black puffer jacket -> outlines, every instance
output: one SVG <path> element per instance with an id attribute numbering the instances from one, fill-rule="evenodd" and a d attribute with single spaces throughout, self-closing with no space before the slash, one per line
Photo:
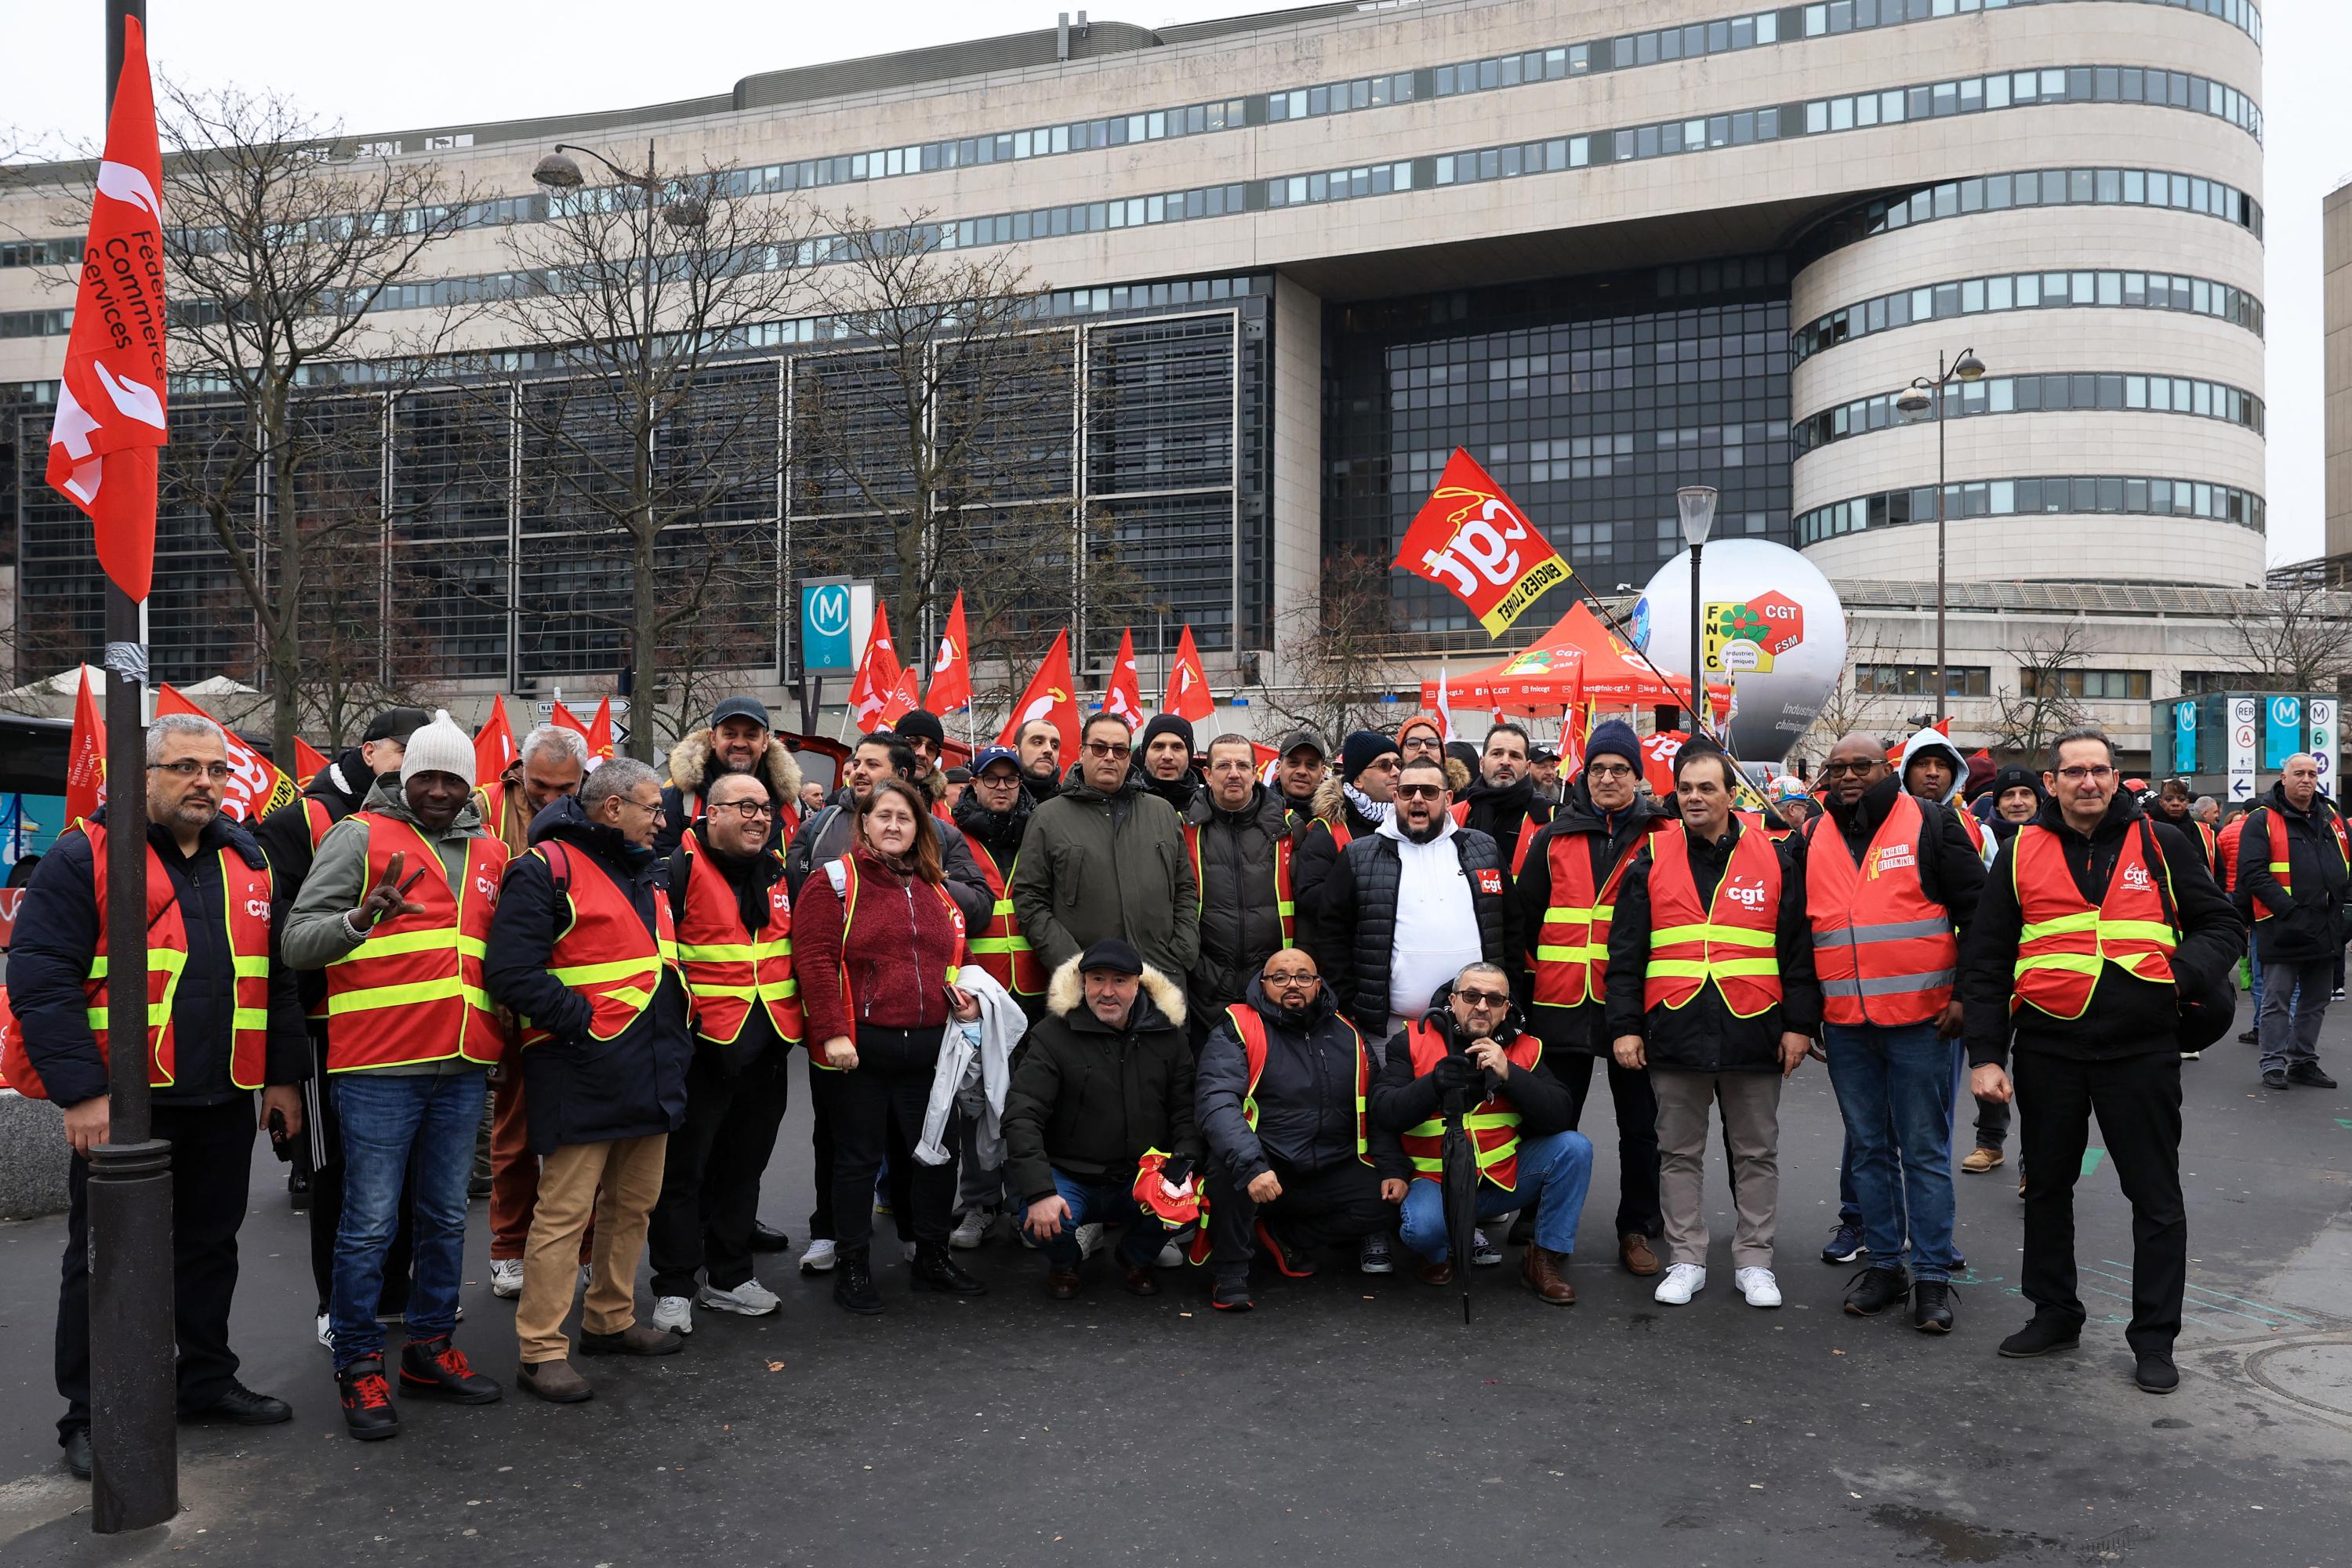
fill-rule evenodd
<path id="1" fill-rule="evenodd" d="M 569 904 L 558 896 L 544 845 L 562 844 L 572 883 L 601 875 L 618 888 L 650 931 L 655 928 L 657 863 L 652 849 L 631 846 L 614 829 L 590 821 L 573 796 L 551 803 L 531 824 L 533 852 L 514 856 L 508 865 L 489 933 L 485 977 L 492 999 L 551 1032 L 554 1037 L 523 1049 L 530 1149 L 543 1156 L 562 1146 L 672 1132 L 684 1123 L 687 1071 L 694 1050 L 685 993 L 675 971 L 665 964 L 655 997 L 628 1027 L 608 1041 L 592 1038 L 590 1002 L 550 974 L 554 942 L 569 922 Z"/>
<path id="2" fill-rule="evenodd" d="M 1672 822 L 1675 815 L 1653 797 L 1641 796 L 1609 818 L 1592 804 L 1581 774 L 1570 786 L 1567 796 L 1534 839 L 1513 886 L 1513 900 L 1525 967 L 1514 964 L 1515 989 L 1530 1028 L 1547 1047 L 1607 1057 L 1612 1049 L 1605 1024 L 1605 988 L 1577 1007 L 1533 1005 L 1532 973 L 1546 911 L 1552 901 L 1552 858 L 1554 845 L 1564 838 L 1574 838 L 1588 857 L 1594 890 L 1598 893 L 1621 859 L 1660 825 Z"/>
<path id="3" fill-rule="evenodd" d="M 1299 1169 L 1319 1170 L 1358 1160 L 1359 1117 L 1356 1092 L 1360 1059 L 1370 1050 L 1360 1033 L 1339 1017 L 1328 988 L 1318 989 L 1314 1005 L 1294 1021 L 1266 998 L 1261 981 L 1252 978 L 1243 1005 L 1265 1021 L 1267 1042 L 1266 1061 L 1254 1096 L 1250 1093 L 1246 1058 L 1228 1010 L 1217 1015 L 1198 1063 L 1196 1084 L 1197 1119 L 1212 1157 L 1237 1188 L 1270 1170 L 1273 1159 Z M 1411 1171 L 1392 1133 L 1371 1127 L 1367 1140 L 1373 1163 L 1382 1177 L 1406 1178 Z M 1253 1131 L 1243 1107 L 1244 1099 L 1255 1099 L 1258 1120 Z"/>
<path id="4" fill-rule="evenodd" d="M 1297 906 L 1297 945 L 1312 947 L 1321 918 L 1325 887 L 1342 847 L 1331 827 L 1340 824 L 1351 840 L 1376 832 L 1381 819 L 1365 816 L 1348 796 L 1337 774 L 1327 776 L 1312 801 L 1313 814 L 1296 818 L 1292 830 L 1294 838 L 1293 880 Z"/>
<path id="5" fill-rule="evenodd" d="M 1292 819 L 1279 795 L 1256 784 L 1245 806 L 1235 812 L 1222 810 L 1205 790 L 1195 796 L 1184 818 L 1188 838 L 1197 833 L 1201 905 L 1198 955 L 1188 978 L 1189 1005 L 1198 1029 L 1204 1029 L 1220 1008 L 1244 996 L 1265 959 L 1284 945 L 1275 873 L 1278 847 L 1289 832 Z"/>
<path id="6" fill-rule="evenodd" d="M 2315 795 L 2309 811 L 2299 810 L 2285 800 L 2283 784 L 2273 784 L 2267 797 L 2249 816 L 2238 842 L 2238 889 L 2273 912 L 2252 923 L 2257 956 L 2263 963 L 2307 963 L 2332 957 L 2345 945 L 2344 919 L 2347 890 L 2347 870 L 2332 826 L 2337 811 L 2331 802 Z M 2282 889 L 2273 872 L 2270 826 L 2273 817 L 2284 824 L 2292 894 Z M 2176 829 L 2194 843 L 2194 828 Z"/>
<path id="7" fill-rule="evenodd" d="M 2181 940 L 2172 960 L 2176 984 L 2138 980 L 2116 965 L 2105 964 L 2082 1018 L 2063 1021 L 2030 1005 L 2011 1010 L 2021 917 L 2015 891 L 2014 859 L 2021 837 L 2014 835 L 1999 850 L 1963 943 L 1960 987 L 1969 1058 L 1974 1065 L 2006 1063 L 2013 1028 L 2015 1048 L 2081 1059 L 2106 1059 L 2177 1048 L 2180 997 L 2210 993 L 2243 952 L 2244 927 L 2226 897 L 2205 872 L 2200 852 L 2168 824 L 2148 824 L 2158 853 L 2167 864 Z M 2058 801 L 2047 801 L 2032 825 L 2056 833 L 2081 896 L 2095 904 L 2103 900 L 2128 832 L 2137 833 L 2145 818 L 2137 804 L 2119 791 L 2098 826 L 2087 836 L 2067 826 Z"/>
<path id="8" fill-rule="evenodd" d="M 1522 834 L 1531 837 L 1553 815 L 1554 804 L 1537 793 L 1532 774 L 1525 774 L 1509 785 L 1495 786 L 1481 777 L 1475 778 L 1462 798 L 1464 826 L 1487 834 L 1499 844 L 1507 866 L 1515 858 Z"/>
<path id="9" fill-rule="evenodd" d="M 1152 1148 L 1198 1160 L 1204 1151 L 1195 1120 L 1194 1069 L 1182 990 L 1176 982 L 1148 966 L 1125 1027 L 1104 1025 L 1085 1005 L 1076 958 L 1055 970 L 1048 990 L 1046 1013 L 1028 1031 L 1008 1089 L 1001 1122 L 1010 1177 L 1024 1204 L 1054 1195 L 1055 1167 L 1087 1182 L 1131 1185 L 1141 1156 Z"/>
<path id="10" fill-rule="evenodd" d="M 1328 989 L 1358 1027 L 1375 1038 L 1386 1035 L 1402 866 L 1397 847 L 1385 835 L 1377 833 L 1355 839 L 1338 858 L 1323 889 L 1322 910 L 1313 951 Z M 1498 964 L 1517 949 L 1517 918 L 1507 895 L 1508 881 L 1495 839 L 1473 829 L 1456 828 L 1451 836 L 1463 872 L 1469 880 L 1483 959 Z"/>

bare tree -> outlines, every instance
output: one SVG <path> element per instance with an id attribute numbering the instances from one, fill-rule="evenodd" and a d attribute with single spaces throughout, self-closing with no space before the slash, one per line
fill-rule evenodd
<path id="1" fill-rule="evenodd" d="M 1996 690 L 1995 743 L 2005 752 L 2030 757 L 2041 753 L 2060 732 L 2085 721 L 2090 714 L 2079 691 L 2079 673 L 2086 664 L 2094 644 L 2086 623 L 2077 617 L 2043 629 L 2024 632 L 2016 645 L 2005 650 L 2020 668 L 2018 687 Z"/>
<path id="2" fill-rule="evenodd" d="M 2229 616 L 2225 626 L 2209 640 L 2210 651 L 2231 669 L 2247 674 L 2249 686 L 2274 686 L 2296 691 L 2339 692 L 2352 677 L 2352 595 L 2311 581 L 2237 596 L 2246 607 Z"/>
<path id="3" fill-rule="evenodd" d="M 1381 727 L 1384 718 L 1381 698 L 1403 679 L 1393 650 L 1399 628 L 1385 562 L 1361 552 L 1346 552 L 1325 561 L 1318 600 L 1286 610 L 1279 618 L 1279 644 L 1288 650 L 1287 684 L 1267 691 L 1268 705 L 1287 724 L 1313 729 L 1334 741 L 1353 730 Z"/>
<path id="4" fill-rule="evenodd" d="M 175 424 L 161 476 L 163 504 L 202 515 L 223 551 L 258 634 L 258 661 L 269 690 L 275 754 L 289 757 L 302 716 L 306 650 L 320 605 L 322 567 L 347 577 L 345 556 L 356 551 L 381 561 L 385 504 L 373 470 L 383 438 L 378 397 L 332 397 L 331 389 L 359 384 L 378 395 L 412 378 L 457 328 L 457 310 L 416 308 L 393 292 L 422 275 L 429 248 L 462 224 L 470 193 L 434 164 L 354 158 L 289 99 L 230 89 L 197 94 L 166 84 L 162 110 L 165 163 L 166 256 L 175 301 L 168 343 L 176 377 L 204 390 L 209 416 Z"/>
<path id="5" fill-rule="evenodd" d="M 1853 732 L 1875 732 L 1878 726 L 1901 720 L 1898 705 L 1902 695 L 1880 689 L 1874 675 L 1864 674 L 1897 663 L 1902 654 L 1899 647 L 1889 647 L 1883 632 L 1874 626 L 1866 644 L 1849 644 L 1847 662 L 1812 722 L 1792 748 L 1790 754 L 1825 755 L 1840 738 Z"/>
<path id="6" fill-rule="evenodd" d="M 824 279 L 830 310 L 852 346 L 795 360 L 793 395 L 794 554 L 878 578 L 901 651 L 921 645 L 961 590 L 976 641 L 984 623 L 1006 645 L 1043 647 L 1069 618 L 1076 581 L 1098 564 L 1072 553 L 1092 531 L 1076 513 L 1076 333 L 1034 322 L 1037 295 L 1025 272 L 1001 248 L 965 253 L 948 247 L 928 214 L 908 214 L 896 225 L 852 213 L 836 221 Z"/>
<path id="7" fill-rule="evenodd" d="M 529 282 L 485 304 L 502 338 L 539 345 L 534 354 L 484 361 L 477 390 L 512 410 L 527 527 L 551 534 L 543 554 L 525 546 L 520 598 L 527 638 L 539 623 L 586 627 L 633 673 L 633 701 L 651 713 L 677 704 L 689 668 L 774 669 L 777 497 L 782 461 L 777 363 L 746 357 L 802 306 L 815 249 L 803 209 L 757 192 L 740 173 L 719 166 L 671 174 L 640 173 L 607 164 L 615 183 L 590 184 L 567 159 L 541 163 L 554 188 L 546 221 L 510 228 L 505 244 L 515 276 Z M 632 725 L 628 751 L 650 760 L 659 726 Z M 685 658 L 688 627 L 700 659 Z"/>

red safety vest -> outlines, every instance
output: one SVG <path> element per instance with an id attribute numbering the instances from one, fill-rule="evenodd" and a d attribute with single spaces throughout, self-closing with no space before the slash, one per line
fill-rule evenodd
<path id="1" fill-rule="evenodd" d="M 2012 881 L 2021 913 L 2021 936 L 2013 970 L 2012 1014 L 2027 1003 L 2058 1019 L 2078 1019 L 2086 1011 L 2106 964 L 2114 963 L 2142 980 L 2168 984 L 2174 979 L 2170 957 L 2177 942 L 2156 878 L 2169 875 L 2160 859 L 2149 865 L 2140 831 L 2127 831 L 2102 900 L 2096 907 L 2084 900 L 2056 833 L 2030 823 L 2020 828 L 2013 851 Z"/>
<path id="2" fill-rule="evenodd" d="M 803 1036 L 803 1019 L 792 963 L 790 898 L 781 876 L 768 889 L 768 921 L 756 935 L 745 926 L 735 888 L 689 830 L 681 839 L 678 858 L 671 863 L 685 868 L 674 904 L 680 962 L 698 1037 L 724 1046 L 738 1039 L 756 1001 L 784 1041 L 796 1044 Z"/>
<path id="3" fill-rule="evenodd" d="M 1636 839 L 1617 860 L 1597 889 L 1594 885 L 1588 834 L 1555 833 L 1546 851 L 1550 880 L 1550 902 L 1542 914 L 1532 966 L 1534 1005 L 1572 1008 L 1603 996 L 1610 935 L 1616 897 L 1624 873 L 1650 835 Z"/>
<path id="4" fill-rule="evenodd" d="M 1986 858 L 1989 846 L 1989 833 L 1983 824 L 1969 811 L 1961 806 L 1954 805 L 1948 808 L 1959 823 L 1980 861 Z"/>
<path id="5" fill-rule="evenodd" d="M 1653 862 L 1647 883 L 1652 924 L 1650 953 L 1645 972 L 1644 1006 L 1682 1008 L 1713 983 L 1734 1017 L 1758 1016 L 1780 1001 L 1782 994 L 1775 942 L 1781 882 L 1780 858 L 1769 839 L 1760 833 L 1741 831 L 1709 904 L 1700 904 L 1689 859 L 1688 831 L 1660 833 L 1651 840 Z"/>
<path id="6" fill-rule="evenodd" d="M 329 1073 L 461 1058 L 487 1065 L 498 1061 L 504 1043 L 498 1013 L 487 992 L 483 973 L 486 946 L 499 884 L 509 854 L 503 841 L 486 834 L 467 838 L 462 886 L 453 891 L 437 848 L 410 823 L 373 811 L 361 811 L 349 819 L 362 824 L 368 840 L 364 888 L 381 884 L 394 853 L 404 856 L 404 868 L 424 870 L 404 897 L 425 910 L 424 914 L 391 914 L 377 923 L 361 944 L 326 966 Z"/>
<path id="7" fill-rule="evenodd" d="M 609 1041 L 625 1031 L 655 999 L 666 969 L 678 970 L 677 930 L 665 889 L 653 889 L 656 929 L 649 932 L 635 907 L 609 873 L 561 841 L 549 841 L 527 851 L 547 863 L 569 917 L 552 949 L 548 974 L 591 1003 L 591 1037 Z M 521 1043 L 525 1047 L 552 1039 L 551 1033 L 525 1018 Z"/>
<path id="8" fill-rule="evenodd" d="M 1254 1131 L 1258 1123 L 1258 1109 L 1254 1097 L 1265 1068 L 1269 1047 L 1265 1019 L 1247 1003 L 1236 1003 L 1224 1009 L 1244 1054 L 1247 1076 L 1241 1107 L 1246 1122 Z M 1335 1018 L 1347 1029 L 1355 1047 L 1356 1068 L 1355 1102 L 1357 1127 L 1357 1149 L 1360 1160 L 1370 1165 L 1367 1112 L 1368 1092 L 1370 1081 L 1370 1059 L 1360 1033 L 1344 1016 L 1335 1014 Z"/>
<path id="9" fill-rule="evenodd" d="M 1509 869 L 1514 878 L 1517 874 L 1535 837 L 1546 824 L 1536 819 L 1531 810 L 1523 818 L 1509 856 Z M 1451 814 L 1457 827 L 1466 827 L 1470 804 L 1466 799 L 1456 803 L 1451 807 Z"/>
<path id="10" fill-rule="evenodd" d="M 1010 878 L 1018 862 L 1001 869 L 984 846 L 967 836 L 967 840 L 992 893 L 992 919 L 980 935 L 970 940 L 968 946 L 971 960 L 1011 993 L 1021 996 L 1043 994 L 1046 978 L 1031 943 L 1021 932 L 1009 889 Z"/>
<path id="11" fill-rule="evenodd" d="M 2241 816 L 2233 820 L 2220 831 L 2218 841 L 2221 871 L 2221 884 L 2225 891 L 2234 891 L 2239 875 L 2239 847 L 2246 817 Z"/>
<path id="12" fill-rule="evenodd" d="M 1280 932 L 1285 947 L 1294 941 L 1296 905 L 1292 869 L 1294 847 L 1291 837 L 1286 832 L 1275 839 L 1276 855 L 1274 874 Z M 1202 845 L 1202 825 L 1189 822 L 1182 825 L 1186 848 L 1195 873 L 1197 923 L 1204 908 L 1204 882 Z"/>
<path id="13" fill-rule="evenodd" d="M 2213 866 L 2217 860 L 2218 843 L 2215 830 L 2203 820 L 2192 817 L 2189 819 L 2189 826 L 2195 829 L 2209 867 Z"/>
<path id="14" fill-rule="evenodd" d="M 844 1016 L 854 1027 L 858 1016 L 853 987 L 849 979 L 847 943 L 861 880 L 854 854 L 845 855 L 828 865 L 826 874 L 832 878 L 842 906 L 842 953 L 837 967 L 838 990 Z M 967 957 L 965 917 L 943 886 L 929 889 L 946 908 L 954 933 L 954 944 L 943 983 L 951 982 Z M 810 1058 L 814 1066 L 834 1071 L 822 1058 L 822 1051 L 813 1050 Z"/>
<path id="15" fill-rule="evenodd" d="M 1465 1116 L 1464 1124 L 1473 1142 L 1480 1175 L 1504 1190 L 1516 1190 L 1519 1113 L 1507 1094 L 1496 1089 Z M 1413 1167 L 1415 1179 L 1443 1181 L 1443 1113 L 1403 1131 L 1400 1140 Z M 1408 1040 L 1414 1078 L 1426 1077 L 1448 1053 L 1443 1035 L 1424 1018 L 1410 1026 Z M 1521 1033 L 1505 1049 L 1505 1057 L 1513 1065 L 1530 1071 L 1540 1058 L 1541 1043 L 1531 1034 Z"/>
<path id="16" fill-rule="evenodd" d="M 2270 855 L 2269 868 L 2283 892 L 2292 895 L 2291 857 L 2285 822 L 2280 811 L 2266 805 L 2261 809 L 2267 827 Z M 2352 869 L 2352 842 L 2347 842 L 2346 830 L 2340 816 L 2330 811 L 2328 820 L 2339 851 L 2348 869 Z M 2257 921 L 2273 918 L 2273 913 L 2257 895 L 2251 895 Z"/>
<path id="17" fill-rule="evenodd" d="M 310 844 L 314 856 L 336 820 L 324 802 L 315 797 L 305 795 L 302 800 Z"/>
<path id="18" fill-rule="evenodd" d="M 777 826 L 776 843 L 787 843 L 797 832 L 803 819 L 796 802 L 774 797 L 772 789 L 771 793 L 776 814 Z M 681 821 L 677 825 L 682 832 L 704 816 L 699 792 L 679 787 L 681 798 Z M 767 783 L 763 773 L 762 783 Z"/>
<path id="19" fill-rule="evenodd" d="M 225 913 L 233 968 L 230 1077 L 235 1087 L 250 1090 L 264 1086 L 269 1008 L 271 874 L 247 865 L 241 856 L 225 847 L 219 853 Z M 174 998 L 189 953 L 188 935 L 175 889 L 157 851 L 149 844 L 146 855 L 147 982 L 150 1087 L 164 1088 L 175 1082 Z M 86 1016 L 102 1062 L 109 1060 L 106 828 L 101 825 L 78 821 L 66 831 L 81 830 L 90 844 L 99 933 L 85 978 Z M 23 1047 L 20 1028 L 11 1016 L 0 1032 L 0 1080 L 27 1098 L 47 1099 L 47 1091 Z"/>
<path id="20" fill-rule="evenodd" d="M 1857 867 L 1844 836 L 1825 816 L 1807 826 L 1806 904 L 1825 1017 L 1830 1023 L 1894 1027 L 1937 1021 L 1950 1001 L 1958 965 L 1958 942 L 1948 909 L 1925 896 L 1918 859 L 1931 849 L 1925 840 L 1926 815 L 1914 796 L 1898 793 Z"/>

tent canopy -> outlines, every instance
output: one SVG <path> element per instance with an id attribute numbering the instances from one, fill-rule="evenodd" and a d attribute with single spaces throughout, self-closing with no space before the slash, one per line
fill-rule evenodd
<path id="1" fill-rule="evenodd" d="M 1610 631 L 1586 602 L 1580 599 L 1552 629 L 1534 644 L 1495 665 L 1446 679 L 1448 696 L 1454 705 L 1500 711 L 1527 712 L 1564 709 L 1589 700 L 1622 705 L 1686 705 L 1687 681 L 1653 669 Z M 1713 707 L 1719 712 L 1729 701 L 1728 683 L 1708 683 Z M 1423 708 L 1436 707 L 1439 681 L 1423 681 Z"/>

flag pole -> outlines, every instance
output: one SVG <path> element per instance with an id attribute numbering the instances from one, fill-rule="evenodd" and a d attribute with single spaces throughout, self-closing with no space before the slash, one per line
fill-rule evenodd
<path id="1" fill-rule="evenodd" d="M 105 592 L 105 702 L 110 828 L 107 836 L 109 1095 L 108 1141 L 90 1150 L 86 1194 L 89 1275 L 89 1325 L 94 1533 L 108 1534 L 160 1525 L 178 1514 L 171 1145 L 152 1136 L 146 986 L 124 982 L 147 974 L 144 692 L 149 674 L 143 606 L 110 578 Z M 126 56 L 126 23 L 145 20 L 145 0 L 106 0 L 105 99 L 109 121 Z"/>

